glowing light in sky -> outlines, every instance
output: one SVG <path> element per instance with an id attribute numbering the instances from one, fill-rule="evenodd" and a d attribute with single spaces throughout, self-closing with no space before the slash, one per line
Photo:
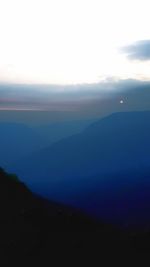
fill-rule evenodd
<path id="1" fill-rule="evenodd" d="M 96 82 L 107 76 L 113 76 L 125 78 L 138 78 L 147 79 L 150 75 L 150 62 L 132 62 L 124 55 L 119 52 L 120 47 L 136 41 L 137 40 L 150 39 L 149 24 L 150 26 L 149 5 L 149 0 L 137 1 L 133 0 L 52 0 L 0 0 L 0 81 L 35 83 L 85 83 Z"/>

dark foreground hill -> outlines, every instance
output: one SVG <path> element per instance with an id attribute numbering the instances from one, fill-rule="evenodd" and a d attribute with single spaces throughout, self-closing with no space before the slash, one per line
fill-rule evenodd
<path id="1" fill-rule="evenodd" d="M 55 203 L 47 201 L 31 193 L 25 185 L 19 182 L 15 176 L 7 174 L 0 168 L 0 266 L 58 266 L 66 264 L 73 266 L 87 265 L 89 262 L 92 267 L 98 264 L 102 266 L 107 266 L 106 264 L 109 260 L 113 264 L 118 264 L 123 267 L 126 262 L 131 263 L 131 258 L 135 262 L 148 258 L 150 245 L 149 244 L 150 238 L 147 232 L 141 234 L 124 232 L 109 225 L 103 224 L 90 218 L 71 208 Z"/>

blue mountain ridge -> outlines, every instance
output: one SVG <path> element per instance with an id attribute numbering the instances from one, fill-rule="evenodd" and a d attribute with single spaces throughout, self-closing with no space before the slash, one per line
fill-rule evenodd
<path id="1" fill-rule="evenodd" d="M 144 213 L 139 223 L 143 223 L 150 217 L 148 213 L 150 200 L 149 194 L 150 158 L 150 111 L 143 112 L 129 112 L 113 114 L 92 124 L 81 133 L 64 139 L 47 148 L 42 149 L 23 160 L 18 162 L 12 168 L 33 190 L 47 197 L 75 205 L 97 216 L 103 216 L 109 220 L 114 220 L 121 224 L 136 223 L 138 218 L 140 218 L 139 206 L 141 205 L 140 211 Z"/>

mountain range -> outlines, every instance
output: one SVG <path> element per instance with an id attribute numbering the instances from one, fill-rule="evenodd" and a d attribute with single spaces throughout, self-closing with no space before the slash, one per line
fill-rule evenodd
<path id="1" fill-rule="evenodd" d="M 18 267 L 21 266 L 57 266 L 61 264 L 77 265 L 81 263 L 88 264 L 108 264 L 112 261 L 115 265 L 120 266 L 134 262 L 135 263 L 149 259 L 149 246 L 150 234 L 146 231 L 137 231 L 131 232 L 122 230 L 111 225 L 93 219 L 70 207 L 51 201 L 46 200 L 31 192 L 16 176 L 7 173 L 0 167 L 0 210 L 1 214 L 0 221 L 0 265 L 9 267 L 14 266 Z"/>
<path id="2" fill-rule="evenodd" d="M 150 174 L 150 111 L 143 112 L 129 112 L 115 113 L 92 124 L 80 133 L 65 138 L 20 160 L 8 168 L 19 175 L 23 181 L 27 183 L 33 191 L 37 192 L 45 197 L 52 199 L 81 208 L 88 213 L 122 225 L 149 224 L 150 220 L 149 210 L 150 206 L 149 188 L 150 184 L 149 180 Z"/>
<path id="3" fill-rule="evenodd" d="M 45 147 L 49 146 L 55 142 L 63 138 L 82 131 L 86 126 L 90 124 L 91 120 L 74 120 L 76 121 L 58 122 L 40 125 L 39 126 L 35 125 L 31 125 L 25 124 L 18 122 L 0 122 L 0 146 L 1 150 L 0 157 L 0 162 L 1 166 L 8 167 L 11 163 L 16 161 L 22 158 L 26 157 L 32 153 L 36 152 Z"/>
<path id="4" fill-rule="evenodd" d="M 96 222 L 78 211 L 66 206 L 50 201 L 45 200 L 34 194 L 22 183 L 18 180 L 16 176 L 8 174 L 2 169 L 0 169 L 0 210 L 1 214 L 0 221 L 0 266 L 49 266 L 58 263 L 60 258 L 62 263 L 69 261 L 72 255 L 72 262 L 73 262 L 81 256 L 85 261 L 91 257 L 99 257 L 99 249 L 103 251 L 103 253 L 111 253 L 112 243 L 114 243 L 115 248 L 121 250 L 123 255 L 126 244 L 124 244 L 124 234 L 117 230 L 111 226 Z M 117 260 L 117 255 L 113 249 L 114 256 Z M 97 248 L 97 242 L 99 243 Z"/>

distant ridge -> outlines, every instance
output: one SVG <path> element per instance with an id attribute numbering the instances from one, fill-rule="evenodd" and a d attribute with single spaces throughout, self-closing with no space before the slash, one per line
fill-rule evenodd
<path id="1" fill-rule="evenodd" d="M 150 183 L 149 179 L 150 175 L 150 112 L 147 111 L 143 112 L 126 112 L 113 114 L 94 123 L 81 133 L 64 139 L 54 144 L 31 155 L 22 161 L 17 162 L 12 168 L 12 171 L 18 174 L 30 187 L 34 191 L 46 197 L 79 207 L 93 215 L 100 217 L 123 224 L 144 224 L 150 220 L 149 212 L 150 196 Z M 104 209 L 101 203 L 105 203 Z M 133 205 L 129 204 L 133 201 Z M 121 196 L 120 192 L 123 192 Z"/>

